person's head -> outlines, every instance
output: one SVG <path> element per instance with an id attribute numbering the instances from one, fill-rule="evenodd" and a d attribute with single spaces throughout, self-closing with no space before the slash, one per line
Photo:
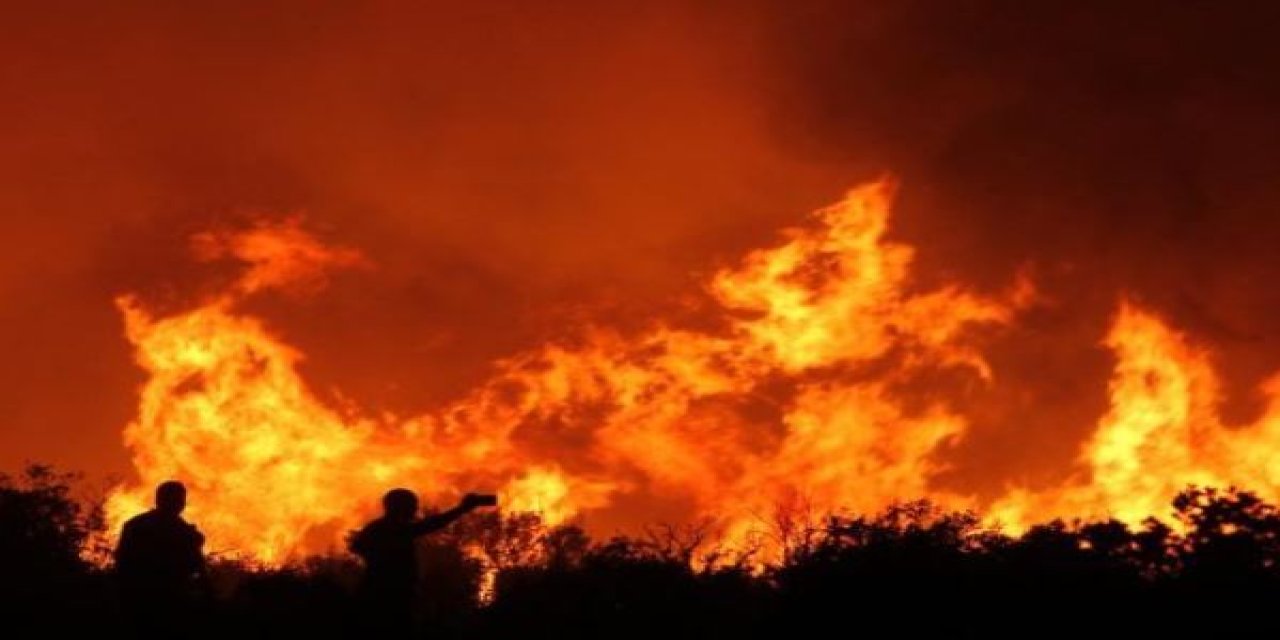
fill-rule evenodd
<path id="1" fill-rule="evenodd" d="M 402 488 L 397 488 L 389 491 L 383 496 L 384 515 L 389 518 L 399 520 L 410 520 L 416 515 L 419 505 L 417 496 L 412 491 Z"/>
<path id="2" fill-rule="evenodd" d="M 158 511 L 175 516 L 181 514 L 186 504 L 186 490 L 184 485 L 177 481 L 167 481 L 157 487 L 155 495 L 155 506 Z"/>

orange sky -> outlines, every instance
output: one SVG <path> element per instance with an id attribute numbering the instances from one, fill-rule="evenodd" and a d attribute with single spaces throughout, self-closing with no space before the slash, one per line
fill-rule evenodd
<path id="1" fill-rule="evenodd" d="M 257 311 L 309 357 L 303 369 L 321 393 L 340 392 L 370 407 L 416 412 L 454 397 L 483 376 L 490 361 L 562 331 L 579 319 L 634 325 L 669 307 L 712 271 L 857 182 L 891 170 L 903 183 L 893 234 L 919 247 L 920 276 L 998 288 L 1019 265 L 1030 265 L 1049 301 L 990 347 L 998 384 L 973 402 L 973 434 L 955 454 L 958 484 L 1041 474 L 1044 462 L 1061 463 L 1103 409 L 1108 355 L 1097 346 L 1118 294 L 1129 291 L 1215 348 L 1230 386 L 1228 415 L 1244 420 L 1257 410 L 1253 384 L 1279 366 L 1279 245 L 1280 85 L 1268 10 L 1180 9 L 1163 2 L 1035 4 L 850 2 L 568 3 L 227 3 L 199 10 L 175 3 L 64 3 L 11 8 L 0 27 L 0 229 L 8 252 L 1 266 L 0 469 L 37 459 L 96 474 L 129 472 L 119 432 L 133 415 L 140 381 L 112 297 L 134 291 L 159 308 L 188 301 L 224 274 L 189 261 L 187 236 L 254 215 L 302 212 L 323 238 L 363 250 L 374 266 L 341 274 L 323 296 L 259 301 Z"/>

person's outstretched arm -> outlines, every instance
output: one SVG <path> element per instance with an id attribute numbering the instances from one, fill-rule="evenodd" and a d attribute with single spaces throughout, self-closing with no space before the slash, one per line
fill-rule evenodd
<path id="1" fill-rule="evenodd" d="M 468 494 L 454 507 L 441 513 L 426 517 L 414 523 L 413 528 L 414 535 L 424 535 L 443 529 L 456 520 L 483 504 L 483 498 L 475 494 Z"/>

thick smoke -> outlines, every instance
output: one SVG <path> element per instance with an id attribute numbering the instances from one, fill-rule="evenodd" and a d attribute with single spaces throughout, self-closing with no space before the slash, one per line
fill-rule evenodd
<path id="1" fill-rule="evenodd" d="M 1097 349 L 1098 335 L 1122 292 L 1164 313 L 1215 349 L 1228 382 L 1226 416 L 1244 423 L 1263 409 L 1255 385 L 1279 364 L 1275 338 L 1280 298 L 1271 283 L 1280 273 L 1273 248 L 1279 239 L 1276 139 L 1280 129 L 1272 115 L 1280 102 L 1280 49 L 1268 31 L 1280 12 L 1266 3 L 1109 2 L 817 3 L 804 11 L 774 11 L 785 78 L 795 85 L 780 139 L 804 146 L 802 153 L 837 163 L 891 166 L 904 180 L 896 231 L 922 246 L 922 270 L 974 282 L 992 282 L 1019 264 L 1031 264 L 1050 301 L 993 355 L 999 382 L 978 412 L 988 418 L 965 448 L 984 475 L 1046 477 L 1074 453 L 1074 443 L 1100 410 L 1108 355 Z"/>

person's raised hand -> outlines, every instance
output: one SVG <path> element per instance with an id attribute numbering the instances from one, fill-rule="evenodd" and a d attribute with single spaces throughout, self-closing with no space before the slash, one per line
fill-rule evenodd
<path id="1" fill-rule="evenodd" d="M 462 498 L 461 505 L 464 509 L 471 510 L 480 507 L 487 507 L 496 506 L 497 502 L 497 496 L 490 494 L 468 493 Z"/>

